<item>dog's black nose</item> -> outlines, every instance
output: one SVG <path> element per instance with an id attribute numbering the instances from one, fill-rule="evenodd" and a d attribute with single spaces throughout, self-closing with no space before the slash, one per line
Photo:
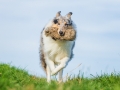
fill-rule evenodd
<path id="1" fill-rule="evenodd" d="M 63 36 L 64 35 L 63 31 L 59 31 L 60 36 Z"/>

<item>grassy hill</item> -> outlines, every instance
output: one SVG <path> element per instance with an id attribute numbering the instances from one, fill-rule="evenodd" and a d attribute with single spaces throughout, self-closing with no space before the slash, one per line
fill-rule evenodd
<path id="1" fill-rule="evenodd" d="M 52 83 L 50 84 L 47 83 L 45 78 L 41 78 L 34 76 L 28 74 L 27 71 L 14 67 L 9 66 L 11 65 L 5 64 L 0 64 L 0 90 L 120 90 L 120 73 L 111 73 L 111 75 L 103 74 L 105 75 L 98 76 L 91 78 L 87 78 L 81 77 L 79 76 L 68 80 L 67 82 L 59 84 L 58 82 L 54 81 L 50 82 Z"/>

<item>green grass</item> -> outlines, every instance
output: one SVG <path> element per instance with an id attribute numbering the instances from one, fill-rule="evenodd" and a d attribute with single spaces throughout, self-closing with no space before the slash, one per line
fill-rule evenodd
<path id="1" fill-rule="evenodd" d="M 27 71 L 14 67 L 11 66 L 7 64 L 0 64 L 0 90 L 120 90 L 120 75 L 119 73 L 115 74 L 117 73 L 111 73 L 110 75 L 106 74 L 99 76 L 93 76 L 93 78 L 84 78 L 82 75 L 80 78 L 79 74 L 77 77 L 69 78 L 67 82 L 59 84 L 57 81 L 52 81 L 51 84 L 49 84 L 47 83 L 45 78 L 41 78 L 31 75 L 29 75 Z"/>

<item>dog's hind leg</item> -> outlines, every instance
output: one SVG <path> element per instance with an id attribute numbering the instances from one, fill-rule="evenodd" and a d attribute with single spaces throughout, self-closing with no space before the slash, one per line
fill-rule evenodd
<path id="1" fill-rule="evenodd" d="M 59 80 L 57 81 L 62 82 L 63 81 L 62 74 L 63 74 L 63 70 L 62 68 L 59 72 Z"/>

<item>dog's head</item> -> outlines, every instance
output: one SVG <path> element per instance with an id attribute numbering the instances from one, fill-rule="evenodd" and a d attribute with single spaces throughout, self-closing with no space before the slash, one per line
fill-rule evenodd
<path id="1" fill-rule="evenodd" d="M 56 16 L 53 20 L 53 24 L 52 27 L 54 27 L 59 28 L 57 30 L 59 31 L 57 31 L 60 36 L 64 36 L 65 34 L 65 30 L 69 27 L 71 26 L 72 28 L 72 22 L 71 18 L 72 12 L 70 12 L 65 16 L 61 16 L 61 11 L 57 12 Z"/>

